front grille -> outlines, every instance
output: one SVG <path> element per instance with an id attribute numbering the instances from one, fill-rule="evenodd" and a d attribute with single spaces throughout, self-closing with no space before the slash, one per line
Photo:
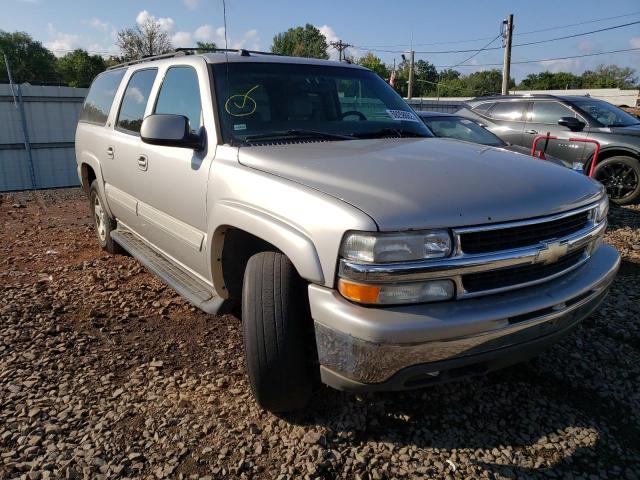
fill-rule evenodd
<path id="1" fill-rule="evenodd" d="M 584 258 L 585 250 L 579 250 L 561 257 L 557 262 L 550 264 L 539 264 L 522 266 L 471 274 L 463 275 L 461 280 L 466 291 L 470 293 L 493 290 L 541 280 L 559 273 L 576 265 Z"/>
<path id="2" fill-rule="evenodd" d="M 589 221 L 590 211 L 586 211 L 551 221 L 498 229 L 465 233 L 460 233 L 460 241 L 461 249 L 464 253 L 471 254 L 487 253 L 535 245 L 541 242 L 570 235 L 586 227 Z"/>

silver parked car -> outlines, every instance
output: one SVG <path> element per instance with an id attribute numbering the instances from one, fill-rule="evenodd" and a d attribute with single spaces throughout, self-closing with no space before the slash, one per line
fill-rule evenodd
<path id="1" fill-rule="evenodd" d="M 607 224 L 608 201 L 602 185 L 574 171 L 511 152 L 433 136 L 410 108 L 379 76 L 362 67 L 341 63 L 240 51 L 199 54 L 180 52 L 118 66 L 98 76 L 89 90 L 75 137 L 78 172 L 89 198 L 99 244 L 110 253 L 124 248 L 197 307 L 213 315 L 241 304 L 247 370 L 253 392 L 261 406 L 272 411 L 289 411 L 306 407 L 318 382 L 349 391 L 409 389 L 483 373 L 530 357 L 565 335 L 601 303 L 619 267 L 619 254 L 601 241 Z"/>

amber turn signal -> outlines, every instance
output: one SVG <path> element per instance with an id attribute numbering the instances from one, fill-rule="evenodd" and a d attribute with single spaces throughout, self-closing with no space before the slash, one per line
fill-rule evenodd
<path id="1" fill-rule="evenodd" d="M 338 285 L 340 293 L 346 298 L 359 303 L 370 304 L 374 304 L 378 302 L 378 297 L 380 290 L 380 286 L 361 284 L 349 281 L 341 278 Z"/>

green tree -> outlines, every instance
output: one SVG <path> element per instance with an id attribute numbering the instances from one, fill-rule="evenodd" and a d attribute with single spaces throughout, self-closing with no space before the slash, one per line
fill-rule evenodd
<path id="1" fill-rule="evenodd" d="M 13 80 L 18 83 L 28 82 L 31 83 L 54 83 L 58 81 L 55 69 L 55 65 L 56 59 L 52 52 L 45 48 L 39 41 L 35 41 L 30 35 L 24 32 L 15 32 L 11 33 L 0 30 L 0 70 L 2 74 L 0 78 L 6 79 L 7 77 L 2 56 L 4 53 L 7 57 L 11 68 Z"/>
<path id="2" fill-rule="evenodd" d="M 285 32 L 278 33 L 273 39 L 271 50 L 274 53 L 291 56 L 306 57 L 324 59 L 328 59 L 327 49 L 328 47 L 325 36 L 314 26 L 307 23 L 304 27 L 300 27 L 291 28 Z"/>
<path id="3" fill-rule="evenodd" d="M 380 58 L 375 55 L 371 52 L 369 52 L 357 60 L 357 63 L 373 71 L 386 81 L 388 80 L 390 75 L 390 71 L 388 67 L 382 62 Z"/>
<path id="4" fill-rule="evenodd" d="M 100 55 L 91 55 L 86 51 L 82 49 L 77 49 L 56 60 L 56 69 L 59 80 L 71 87 L 88 87 L 91 83 L 94 77 L 106 69 L 106 62 Z"/>
<path id="5" fill-rule="evenodd" d="M 496 69 L 480 71 L 469 74 L 463 78 L 466 85 L 468 96 L 477 96 L 494 94 L 498 94 L 501 92 L 502 84 L 502 72 Z M 510 87 L 515 86 L 515 81 L 510 78 Z"/>
<path id="6" fill-rule="evenodd" d="M 197 44 L 198 49 L 197 52 L 200 53 L 206 52 L 208 50 L 213 50 L 217 48 L 215 42 L 204 42 L 198 41 Z"/>
<path id="7" fill-rule="evenodd" d="M 585 71 L 581 76 L 582 88 L 633 88 L 638 86 L 638 78 L 634 69 L 629 67 L 620 67 L 616 65 L 607 65 L 607 66 L 600 64 L 592 71 Z"/>
<path id="8" fill-rule="evenodd" d="M 438 79 L 439 77 L 439 82 L 443 83 L 446 82 L 460 79 L 461 75 L 459 71 L 449 68 L 439 72 L 439 73 Z"/>
<path id="9" fill-rule="evenodd" d="M 581 78 L 569 72 L 560 72 L 554 73 L 547 71 L 536 74 L 530 74 L 521 81 L 518 87 L 519 89 L 530 90 L 566 89 L 567 88 L 580 88 L 582 84 Z"/>

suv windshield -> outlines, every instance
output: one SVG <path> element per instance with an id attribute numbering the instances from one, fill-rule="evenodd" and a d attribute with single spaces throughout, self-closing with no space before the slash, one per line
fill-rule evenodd
<path id="1" fill-rule="evenodd" d="M 441 137 L 457 139 L 490 146 L 502 146 L 507 145 L 501 139 L 474 121 L 460 117 L 452 116 L 448 116 L 428 117 L 423 117 L 425 123 L 437 137 Z"/>
<path id="2" fill-rule="evenodd" d="M 384 137 L 428 137 L 433 136 L 404 100 L 376 74 L 364 69 L 323 65 L 247 62 L 243 63 L 220 63 L 212 65 L 214 74 L 219 113 L 224 141 L 231 144 L 246 144 L 254 142 L 297 140 L 304 138 L 335 140 Z"/>
<path id="3" fill-rule="evenodd" d="M 583 97 L 581 98 L 572 98 L 571 102 L 600 123 L 606 127 L 622 127 L 639 124 L 638 119 L 617 107 L 607 102 L 590 98 Z"/>

